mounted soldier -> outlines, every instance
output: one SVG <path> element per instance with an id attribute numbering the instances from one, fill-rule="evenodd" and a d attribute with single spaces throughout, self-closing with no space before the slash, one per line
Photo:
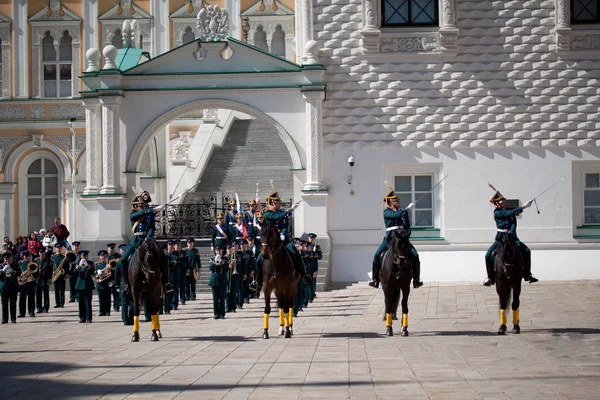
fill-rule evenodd
<path id="1" fill-rule="evenodd" d="M 533 204 L 533 200 L 527 202 L 521 207 L 510 209 L 506 209 L 506 199 L 497 189 L 494 195 L 489 201 L 495 206 L 494 215 L 494 219 L 496 223 L 497 232 L 494 243 L 490 247 L 486 253 L 485 257 L 486 267 L 488 277 L 484 280 L 483 285 L 489 287 L 495 283 L 494 261 L 494 251 L 500 244 L 499 240 L 504 232 L 515 237 L 515 241 L 522 255 L 524 264 L 523 275 L 523 279 L 531 283 L 539 282 L 537 278 L 531 274 L 531 252 L 529 248 L 516 237 L 517 222 L 516 217 Z"/>
<path id="2" fill-rule="evenodd" d="M 303 262 L 296 247 L 291 244 L 288 233 L 289 219 L 295 209 L 298 207 L 299 203 L 294 203 L 288 211 L 281 210 L 281 200 L 277 191 L 275 191 L 266 198 L 266 205 L 267 209 L 264 213 L 265 224 L 273 224 L 279 232 L 282 241 L 293 260 L 294 268 L 307 285 L 313 281 L 306 273 Z"/>
<path id="3" fill-rule="evenodd" d="M 383 201 L 387 206 L 383 213 L 384 222 L 386 227 L 386 233 L 381 244 L 375 253 L 373 261 L 372 273 L 372 277 L 369 285 L 378 289 L 379 285 L 381 266 L 382 261 L 381 257 L 384 252 L 387 251 L 393 238 L 395 230 L 403 229 L 409 232 L 411 228 L 408 212 L 415 208 L 416 204 L 411 202 L 405 209 L 400 209 L 400 200 L 393 189 L 384 197 Z M 419 256 L 415 248 L 411 245 L 411 253 L 415 256 L 416 261 L 413 265 L 413 284 L 414 288 L 420 288 L 424 283 L 419 279 L 420 275 L 420 263 Z"/>

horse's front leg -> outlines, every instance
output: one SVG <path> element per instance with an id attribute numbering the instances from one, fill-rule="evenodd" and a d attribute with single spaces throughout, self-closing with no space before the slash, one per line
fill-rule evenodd
<path id="1" fill-rule="evenodd" d="M 159 337 L 159 333 L 158 308 L 159 308 L 158 301 L 156 297 L 156 292 L 154 298 L 150 302 L 150 312 L 152 324 L 151 328 L 152 330 L 151 341 L 158 341 L 160 336 Z"/>
<path id="2" fill-rule="evenodd" d="M 264 324 L 263 339 L 269 339 L 268 328 L 269 330 L 269 315 L 271 311 L 270 299 L 271 295 L 271 291 L 270 286 L 268 282 L 263 282 L 264 288 L 264 298 L 265 302 L 264 315 Z"/>
<path id="3" fill-rule="evenodd" d="M 410 281 L 409 279 L 405 286 L 406 287 L 402 287 L 402 303 L 401 301 L 402 309 L 402 321 L 401 336 L 409 336 L 408 327 L 408 313 L 409 311 L 408 306 L 408 302 L 410 291 Z"/>
<path id="4" fill-rule="evenodd" d="M 507 329 L 506 324 L 507 323 L 506 310 L 508 305 L 508 301 L 510 294 L 510 287 L 507 283 L 503 282 L 498 278 L 496 281 L 496 289 L 499 296 L 499 301 L 500 325 L 497 334 L 500 335 L 504 335 Z"/>
<path id="5" fill-rule="evenodd" d="M 521 281 L 520 278 L 513 289 L 513 300 L 512 304 L 513 320 L 513 334 L 520 334 L 520 327 L 519 322 L 520 324 L 519 313 L 520 300 L 521 286 Z"/>
<path id="6" fill-rule="evenodd" d="M 392 318 L 393 314 L 394 306 L 396 303 L 396 298 L 394 297 L 396 290 L 390 287 L 391 285 L 389 281 L 383 286 L 384 296 L 385 308 L 386 336 L 393 336 Z"/>
<path id="7" fill-rule="evenodd" d="M 132 291 L 133 301 L 133 332 L 134 330 L 131 340 L 133 342 L 139 342 L 139 319 L 140 311 L 139 300 L 137 296 L 137 293 L 133 293 L 133 289 Z"/>

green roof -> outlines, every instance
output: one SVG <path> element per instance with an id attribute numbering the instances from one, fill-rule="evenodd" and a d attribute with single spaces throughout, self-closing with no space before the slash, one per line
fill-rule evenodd
<path id="1" fill-rule="evenodd" d="M 118 54 L 116 58 L 116 62 L 117 68 L 121 71 L 125 71 L 134 67 L 138 65 L 143 53 L 143 49 L 133 48 L 123 48 L 118 50 Z"/>

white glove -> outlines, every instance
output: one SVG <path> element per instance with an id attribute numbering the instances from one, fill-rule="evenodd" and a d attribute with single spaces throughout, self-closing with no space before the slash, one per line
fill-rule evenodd
<path id="1" fill-rule="evenodd" d="M 211 246 L 211 252 L 213 252 L 214 254 L 215 250 L 213 246 Z"/>
<path id="2" fill-rule="evenodd" d="M 285 236 L 286 235 L 282 234 L 281 233 L 280 238 L 282 241 L 285 241 Z"/>
<path id="3" fill-rule="evenodd" d="M 165 205 L 159 205 L 153 208 L 154 212 L 160 212 L 167 206 Z"/>
<path id="4" fill-rule="evenodd" d="M 294 210 L 299 206 L 299 202 L 294 202 L 296 203 L 293 203 L 290 209 L 293 211 Z"/>
<path id="5" fill-rule="evenodd" d="M 523 205 L 523 207 L 521 208 L 525 209 L 531 206 L 532 205 L 534 200 L 531 200 L 527 202 Z"/>
<path id="6" fill-rule="evenodd" d="M 406 208 L 407 210 L 412 211 L 416 206 L 416 204 L 411 202 Z"/>

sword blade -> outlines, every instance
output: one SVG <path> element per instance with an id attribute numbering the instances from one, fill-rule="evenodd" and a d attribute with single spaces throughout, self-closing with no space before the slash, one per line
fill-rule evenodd
<path id="1" fill-rule="evenodd" d="M 539 194 L 532 199 L 534 200 L 538 198 L 547 192 L 552 188 L 562 181 L 565 178 L 561 178 L 555 182 Z"/>
<path id="2" fill-rule="evenodd" d="M 442 182 L 450 175 L 448 174 L 443 178 L 436 184 L 427 192 L 423 195 L 417 200 L 415 201 L 415 205 L 416 204 L 425 197 L 429 194 Z"/>
<path id="3" fill-rule="evenodd" d="M 190 191 L 198 186 L 201 182 L 202 181 L 198 181 L 196 184 L 189 188 L 185 191 L 171 200 L 167 203 L 166 204 L 168 205 L 172 203 L 181 197 L 186 194 Z"/>

